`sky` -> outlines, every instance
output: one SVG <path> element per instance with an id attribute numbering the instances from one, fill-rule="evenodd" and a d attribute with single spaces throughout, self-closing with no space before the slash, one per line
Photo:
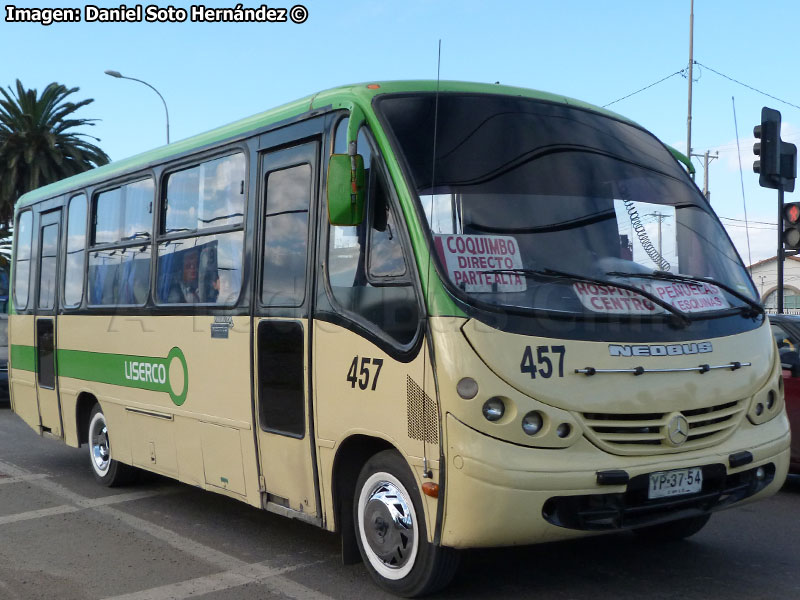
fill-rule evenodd
<path id="1" fill-rule="evenodd" d="M 441 79 L 502 83 L 562 94 L 603 106 L 666 78 L 665 80 L 607 107 L 641 124 L 665 142 L 686 153 L 688 94 L 688 78 L 678 72 L 689 67 L 690 0 L 570 0 L 552 1 L 412 0 L 394 2 L 375 0 L 302 0 L 308 16 L 304 23 L 146 23 L 56 23 L 49 25 L 9 22 L 6 1 L 0 21 L 0 86 L 7 88 L 20 79 L 26 87 L 41 90 L 52 81 L 79 88 L 73 99 L 94 98 L 78 115 L 99 120 L 84 131 L 102 140 L 98 143 L 115 161 L 165 144 L 165 110 L 156 93 L 139 83 L 106 76 L 107 69 L 150 82 L 166 98 L 173 142 L 324 89 L 348 83 L 402 79 L 436 79 L 438 42 L 442 42 Z M 694 61 L 692 119 L 692 153 L 720 152 L 708 169 L 712 205 L 720 216 L 746 264 L 776 255 L 777 191 L 760 188 L 752 167 L 753 126 L 759 124 L 762 105 L 782 111 L 784 141 L 800 143 L 800 88 L 796 35 L 800 4 L 794 0 L 694 0 Z M 53 3 L 13 2 L 19 8 L 45 8 Z M 85 11 L 85 3 L 67 0 L 56 5 Z M 694 158 L 700 188 L 704 174 L 702 158 Z M 269 7 L 292 9 L 292 1 L 277 0 Z M 232 2 L 210 2 L 207 7 L 234 8 Z M 786 201 L 800 201 L 800 185 L 796 194 L 786 194 Z M 95 7 L 120 7 L 119 3 L 96 2 Z M 745 202 L 750 229 L 744 228 Z M 188 10 L 192 3 L 172 3 Z M 244 7 L 262 6 L 246 0 Z"/>

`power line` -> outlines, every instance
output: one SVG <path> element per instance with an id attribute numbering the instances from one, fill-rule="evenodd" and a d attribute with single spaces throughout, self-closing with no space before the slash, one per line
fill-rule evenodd
<path id="1" fill-rule="evenodd" d="M 741 224 L 736 224 L 726 223 L 723 227 L 731 227 L 746 228 L 750 230 L 762 230 L 773 231 L 777 228 L 773 227 L 764 227 L 756 226 Z"/>
<path id="2" fill-rule="evenodd" d="M 721 219 L 735 221 L 745 223 L 753 223 L 765 225 L 776 226 L 778 225 L 776 223 L 766 222 L 752 221 L 748 221 L 743 219 L 739 219 L 721 216 L 719 218 Z"/>
<path id="3" fill-rule="evenodd" d="M 733 95 L 732 98 L 732 104 L 737 146 L 737 152 L 739 163 L 741 189 L 745 221 L 745 230 L 747 242 L 748 256 L 748 263 L 752 264 L 751 248 L 750 244 L 749 227 L 745 195 L 745 191 L 743 179 L 743 174 L 741 160 L 741 154 L 738 147 L 739 143 L 738 127 L 736 115 L 735 102 Z"/>
<path id="4" fill-rule="evenodd" d="M 787 101 L 770 94 L 752 86 L 737 80 L 731 77 L 701 63 L 694 61 L 694 63 L 718 75 L 735 83 L 758 93 L 795 108 L 800 109 L 800 106 Z"/>
<path id="5" fill-rule="evenodd" d="M 609 103 L 602 106 L 604 108 L 628 98 L 657 85 L 677 75 L 685 75 L 686 69 L 684 68 L 661 79 L 653 83 Z"/>

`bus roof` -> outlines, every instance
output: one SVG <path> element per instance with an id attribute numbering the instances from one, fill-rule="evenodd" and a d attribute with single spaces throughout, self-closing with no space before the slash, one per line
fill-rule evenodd
<path id="1" fill-rule="evenodd" d="M 168 145 L 164 146 L 84 172 L 34 190 L 21 196 L 16 205 L 16 209 L 115 177 L 160 164 L 178 156 L 222 142 L 234 139 L 316 110 L 346 108 L 355 103 L 368 110 L 374 95 L 409 92 L 432 92 L 438 89 L 443 92 L 487 93 L 535 98 L 590 109 L 633 124 L 629 119 L 613 112 L 572 98 L 540 91 L 503 85 L 450 81 L 421 80 L 360 83 L 329 89 Z M 692 163 L 674 149 L 670 148 L 676 159 L 680 161 L 693 173 Z"/>

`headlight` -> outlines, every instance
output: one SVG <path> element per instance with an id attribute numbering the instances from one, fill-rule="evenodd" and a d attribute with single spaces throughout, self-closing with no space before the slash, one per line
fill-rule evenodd
<path id="1" fill-rule="evenodd" d="M 493 397 L 486 401 L 483 406 L 483 414 L 485 418 L 491 422 L 495 422 L 501 419 L 505 413 L 505 405 L 501 399 L 497 397 Z"/>

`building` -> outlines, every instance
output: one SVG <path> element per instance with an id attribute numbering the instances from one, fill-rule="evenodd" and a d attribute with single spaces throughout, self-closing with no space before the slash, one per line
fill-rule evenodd
<path id="1" fill-rule="evenodd" d="M 759 293 L 761 302 L 769 312 L 775 312 L 777 305 L 777 261 L 775 256 L 752 264 L 748 269 Z M 785 258 L 784 267 L 784 312 L 792 314 L 800 314 L 800 257 L 790 256 Z"/>

